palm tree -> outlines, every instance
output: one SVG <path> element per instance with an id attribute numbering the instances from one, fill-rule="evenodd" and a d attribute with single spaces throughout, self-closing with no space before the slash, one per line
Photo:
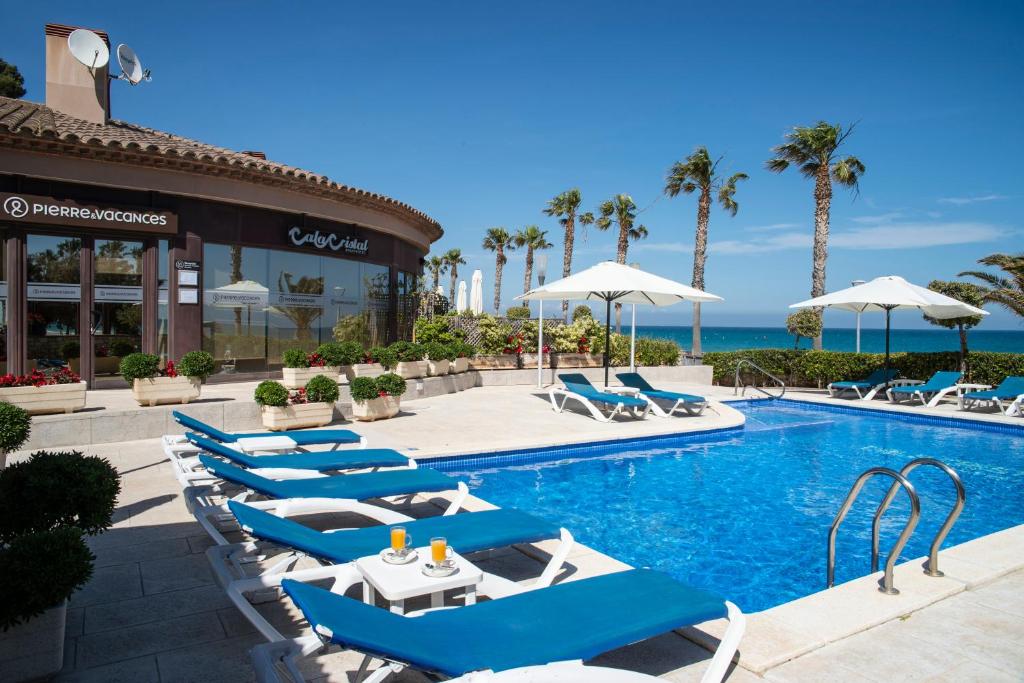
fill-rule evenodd
<path id="1" fill-rule="evenodd" d="M 432 287 L 431 294 L 436 293 L 439 285 L 440 275 L 447 271 L 447 264 L 442 256 L 433 255 L 426 261 L 426 268 L 430 271 L 432 279 Z"/>
<path id="2" fill-rule="evenodd" d="M 442 257 L 445 265 L 449 270 L 451 287 L 449 292 L 450 306 L 454 311 L 456 295 L 456 286 L 458 274 L 458 265 L 463 265 L 466 263 L 461 254 L 461 249 L 455 248 L 448 250 Z"/>
<path id="3" fill-rule="evenodd" d="M 675 197 L 681 192 L 689 194 L 699 190 L 696 230 L 694 252 L 692 286 L 701 290 L 705 289 L 704 276 L 708 235 L 708 225 L 713 192 L 717 190 L 719 204 L 734 217 L 737 213 L 738 205 L 734 198 L 737 182 L 749 178 L 745 173 L 735 173 L 724 181 L 714 173 L 722 157 L 713 162 L 706 147 L 700 146 L 684 161 L 676 162 L 669 171 L 664 191 L 670 197 Z M 694 302 L 693 306 L 692 353 L 696 356 L 701 355 L 701 303 Z"/>
<path id="4" fill-rule="evenodd" d="M 577 187 L 561 193 L 548 201 L 547 206 L 544 210 L 545 215 L 557 217 L 564 230 L 563 279 L 571 274 L 571 267 L 574 244 L 575 227 L 578 211 L 582 201 L 581 193 Z M 568 300 L 561 300 L 563 320 L 568 320 Z M 592 214 L 588 214 L 592 223 Z"/>
<path id="5" fill-rule="evenodd" d="M 487 229 L 482 245 L 485 250 L 493 251 L 496 255 L 494 297 L 494 309 L 496 314 L 500 312 L 502 275 L 503 267 L 507 260 L 506 251 L 514 249 L 514 238 L 501 226 Z"/>
<path id="6" fill-rule="evenodd" d="M 863 163 L 855 156 L 838 157 L 837 152 L 855 128 L 851 125 L 844 130 L 840 124 L 829 124 L 822 121 L 812 127 L 796 127 L 784 137 L 786 142 L 771 149 L 775 156 L 766 163 L 768 170 L 780 173 L 788 168 L 790 164 L 795 164 L 804 176 L 815 180 L 815 226 L 813 246 L 812 286 L 811 295 L 817 297 L 825 294 L 827 249 L 833 181 L 843 186 L 857 189 L 860 176 L 867 170 Z M 814 349 L 821 350 L 821 335 L 814 338 Z"/>
<path id="7" fill-rule="evenodd" d="M 553 245 L 546 240 L 547 231 L 541 231 L 537 225 L 530 225 L 521 230 L 517 231 L 513 239 L 516 247 L 526 247 L 524 287 L 523 292 L 529 291 L 531 285 L 535 250 L 542 250 L 551 248 Z"/>
<path id="8" fill-rule="evenodd" d="M 1014 255 L 999 253 L 995 253 L 978 260 L 980 264 L 996 267 L 1005 272 L 1006 276 L 999 275 L 984 271 L 967 271 L 959 273 L 961 277 L 966 276 L 973 277 L 982 281 L 989 286 L 981 288 L 983 301 L 1000 305 L 1018 316 L 1024 317 L 1024 253 Z"/>
<path id="9" fill-rule="evenodd" d="M 613 224 L 618 226 L 617 252 L 616 263 L 625 264 L 629 241 L 635 241 L 647 237 L 648 231 L 644 225 L 635 225 L 637 209 L 636 205 L 630 196 L 625 194 L 619 194 L 604 202 L 598 208 L 599 217 L 593 221 L 598 230 L 607 231 Z M 616 331 L 621 333 L 621 304 L 615 303 Z"/>

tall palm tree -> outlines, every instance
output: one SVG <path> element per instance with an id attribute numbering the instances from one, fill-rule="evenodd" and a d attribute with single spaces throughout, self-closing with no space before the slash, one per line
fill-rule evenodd
<path id="1" fill-rule="evenodd" d="M 436 293 L 439 285 L 440 275 L 447 271 L 447 265 L 443 256 L 434 255 L 429 258 L 426 263 L 426 267 L 430 271 L 432 279 L 432 285 L 431 294 Z"/>
<path id="2" fill-rule="evenodd" d="M 594 220 L 594 224 L 599 230 L 606 231 L 614 225 L 618 227 L 617 250 L 616 263 L 625 264 L 629 241 L 635 241 L 647 237 L 648 231 L 644 225 L 636 225 L 637 206 L 628 194 L 618 194 L 601 204 L 598 209 L 599 216 Z M 616 331 L 621 333 L 621 304 L 615 303 Z"/>
<path id="3" fill-rule="evenodd" d="M 675 197 L 681 192 L 689 194 L 699 190 L 694 251 L 692 286 L 701 290 L 705 289 L 704 276 L 708 235 L 708 225 L 713 192 L 717 191 L 719 204 L 734 217 L 737 213 L 738 205 L 734 198 L 737 182 L 749 178 L 745 173 L 736 173 L 723 181 L 715 172 L 722 158 L 712 161 L 706 147 L 701 146 L 683 161 L 676 162 L 669 171 L 664 190 L 669 197 Z M 701 353 L 701 309 L 699 301 L 693 304 L 692 353 L 698 357 Z"/>
<path id="4" fill-rule="evenodd" d="M 503 227 L 494 227 L 488 229 L 482 244 L 483 249 L 495 252 L 496 256 L 494 294 L 494 309 L 496 314 L 500 312 L 502 276 L 503 267 L 507 261 L 506 251 L 514 249 L 515 245 L 513 236 Z"/>
<path id="5" fill-rule="evenodd" d="M 537 225 L 530 225 L 521 230 L 517 231 L 513 238 L 515 246 L 521 248 L 526 247 L 524 287 L 523 292 L 529 291 L 531 285 L 535 250 L 543 250 L 551 248 L 552 244 L 546 240 L 547 231 L 541 231 Z"/>
<path id="6" fill-rule="evenodd" d="M 1024 317 L 1024 253 L 1014 255 L 999 253 L 995 253 L 978 260 L 980 264 L 996 267 L 1005 272 L 1005 276 L 999 275 L 984 271 L 967 271 L 959 273 L 959 276 L 969 276 L 980 280 L 989 286 L 981 288 L 983 301 L 1000 305 L 1018 316 Z"/>
<path id="7" fill-rule="evenodd" d="M 845 129 L 840 124 L 830 124 L 822 121 L 812 127 L 794 127 L 792 131 L 786 134 L 784 143 L 771 149 L 776 156 L 766 162 L 768 170 L 781 173 L 792 164 L 797 166 L 802 175 L 815 180 L 815 226 L 813 246 L 812 284 L 811 297 L 825 295 L 827 248 L 833 181 L 845 187 L 858 188 L 859 179 L 866 169 L 863 163 L 855 156 L 838 157 L 837 152 L 855 128 L 851 125 Z M 814 338 L 814 348 L 821 350 L 821 336 Z"/>
<path id="8" fill-rule="evenodd" d="M 461 254 L 461 249 L 454 248 L 448 250 L 442 257 L 446 267 L 449 269 L 451 287 L 449 292 L 450 306 L 454 310 L 456 299 L 456 286 L 458 275 L 458 266 L 466 263 Z"/>
<path id="9" fill-rule="evenodd" d="M 560 225 L 564 228 L 563 278 L 571 275 L 571 268 L 574 245 L 575 227 L 578 211 L 582 201 L 581 193 L 578 188 L 573 188 L 559 194 L 549 201 L 543 212 L 549 216 L 558 217 Z M 561 300 L 563 320 L 568 320 L 568 300 Z M 592 214 L 589 215 L 592 223 Z"/>

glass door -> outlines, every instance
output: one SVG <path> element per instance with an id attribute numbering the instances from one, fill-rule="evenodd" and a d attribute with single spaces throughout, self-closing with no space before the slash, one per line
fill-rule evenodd
<path id="1" fill-rule="evenodd" d="M 143 242 L 137 241 L 96 239 L 94 249 L 94 297 L 92 323 L 95 385 L 123 384 L 119 372 L 120 359 L 129 354 L 141 350 L 142 343 L 143 307 Z"/>
<path id="2" fill-rule="evenodd" d="M 79 322 L 80 290 L 80 259 L 81 242 L 78 238 L 43 235 L 27 235 L 27 242 L 27 369 L 44 369 L 69 365 L 73 371 L 79 372 L 80 348 Z"/>

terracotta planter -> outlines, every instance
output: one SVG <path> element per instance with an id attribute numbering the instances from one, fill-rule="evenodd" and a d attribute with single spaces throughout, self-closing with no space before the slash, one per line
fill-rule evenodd
<path id="1" fill-rule="evenodd" d="M 340 372 L 340 368 L 336 366 L 324 366 L 320 367 L 298 368 L 282 368 L 283 379 L 282 383 L 286 388 L 295 389 L 305 387 L 309 380 L 318 375 L 323 375 L 333 379 L 336 381 Z"/>
<path id="2" fill-rule="evenodd" d="M 0 400 L 21 407 L 31 415 L 62 413 L 70 414 L 77 410 L 84 408 L 86 400 L 86 385 L 84 381 L 79 383 L 49 385 L 38 387 L 14 387 L 0 388 Z"/>
<path id="3" fill-rule="evenodd" d="M 553 355 L 554 367 L 559 368 L 603 367 L 603 356 L 600 354 L 584 353 L 558 353 Z"/>
<path id="4" fill-rule="evenodd" d="M 399 362 L 393 372 L 405 379 L 414 379 L 426 376 L 428 371 L 428 361 L 424 360 L 420 361 L 413 361 Z"/>
<path id="5" fill-rule="evenodd" d="M 385 396 L 361 402 L 353 402 L 353 415 L 356 420 L 363 421 L 372 421 L 380 419 L 387 419 L 396 416 L 400 409 L 400 396 Z"/>
<path id="6" fill-rule="evenodd" d="M 385 373 L 385 370 L 381 364 L 377 363 L 371 363 L 369 364 L 357 364 L 342 367 L 346 377 L 350 381 L 356 377 L 376 377 Z"/>
<path id="7" fill-rule="evenodd" d="M 263 406 L 262 411 L 262 422 L 265 428 L 272 431 L 277 431 L 324 426 L 332 423 L 334 405 L 330 403 L 307 403 L 305 404 L 295 404 L 282 407 Z"/>
<path id="8" fill-rule="evenodd" d="M 440 376 L 448 374 L 450 370 L 450 361 L 446 359 L 442 359 L 436 361 L 427 359 L 428 369 L 429 376 Z"/>
<path id="9" fill-rule="evenodd" d="M 0 633 L 0 681 L 31 681 L 39 679 L 46 679 L 61 670 L 63 663 L 67 602 L 65 601 L 59 605 L 50 609 L 38 616 Z"/>
<path id="10" fill-rule="evenodd" d="M 159 377 L 134 380 L 132 390 L 134 399 L 142 406 L 154 406 L 160 404 L 186 404 L 200 396 L 201 380 L 197 377 L 179 377 Z"/>
<path id="11" fill-rule="evenodd" d="M 499 354 L 497 355 L 478 355 L 469 362 L 469 367 L 473 369 L 518 369 L 518 356 L 515 354 Z"/>
<path id="12" fill-rule="evenodd" d="M 464 373 L 468 371 L 470 362 L 468 358 L 464 357 L 460 357 L 451 362 L 450 371 L 451 373 L 458 374 Z"/>
<path id="13" fill-rule="evenodd" d="M 521 357 L 521 368 L 537 368 L 538 353 L 524 353 Z M 543 355 L 543 363 L 544 367 L 552 367 L 551 362 L 551 356 L 548 352 Z"/>

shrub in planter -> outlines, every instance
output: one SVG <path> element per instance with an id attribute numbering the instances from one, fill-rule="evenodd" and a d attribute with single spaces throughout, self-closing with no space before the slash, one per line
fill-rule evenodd
<path id="1" fill-rule="evenodd" d="M 353 402 L 353 415 L 357 420 L 366 421 L 391 418 L 399 412 L 401 395 L 405 393 L 407 387 L 405 379 L 393 373 L 388 373 L 376 378 L 357 378 L 351 387 Z"/>
<path id="2" fill-rule="evenodd" d="M 438 376 L 448 374 L 450 367 L 450 363 L 454 358 L 454 354 L 450 346 L 436 342 L 430 342 L 422 345 L 427 357 L 428 369 L 430 376 Z"/>
<path id="3" fill-rule="evenodd" d="M 333 404 L 339 399 L 339 390 L 336 380 L 324 375 L 317 375 L 309 380 L 305 387 L 305 397 L 308 402 L 317 403 L 326 403 Z"/>
<path id="4" fill-rule="evenodd" d="M 60 354 L 62 359 L 70 361 L 72 359 L 76 359 L 80 357 L 81 349 L 79 341 L 66 341 L 60 347 Z"/>
<path id="5" fill-rule="evenodd" d="M 377 378 L 369 377 L 356 377 L 350 383 L 350 394 L 353 401 L 357 403 L 367 401 L 379 397 L 379 394 L 376 383 Z"/>
<path id="6" fill-rule="evenodd" d="M 459 373 L 467 372 L 469 366 L 469 362 L 476 354 L 476 347 L 471 344 L 460 340 L 449 345 L 449 348 L 454 358 L 451 359 L 452 365 L 452 372 Z"/>
<path id="7" fill-rule="evenodd" d="M 177 374 L 187 377 L 197 377 L 204 381 L 213 373 L 215 365 L 214 359 L 212 355 L 203 351 L 190 351 L 183 355 L 176 367 Z"/>
<path id="8" fill-rule="evenodd" d="M 31 420 L 28 412 L 21 408 L 6 402 L 0 402 L 0 469 L 5 468 L 7 452 L 18 450 L 28 440 L 31 430 Z"/>
<path id="9" fill-rule="evenodd" d="M 282 407 L 287 406 L 289 398 L 289 390 L 277 381 L 269 380 L 264 380 L 256 388 L 254 394 L 254 400 L 259 406 Z"/>
<path id="10" fill-rule="evenodd" d="M 123 378 L 130 383 L 140 379 L 147 379 L 157 377 L 160 373 L 160 357 L 152 354 L 138 353 L 132 353 L 121 359 L 119 371 Z"/>
<path id="11" fill-rule="evenodd" d="M 283 383 L 288 389 L 298 389 L 304 387 L 309 380 L 318 375 L 337 375 L 340 371 L 340 364 L 329 361 L 327 357 L 321 354 L 321 350 L 329 356 L 333 357 L 337 356 L 336 344 L 323 344 L 315 352 L 309 353 L 299 348 L 288 349 L 282 355 L 284 367 L 282 371 Z"/>
<path id="12" fill-rule="evenodd" d="M 306 368 L 310 367 L 309 354 L 304 350 L 300 348 L 291 348 L 286 350 L 282 354 L 282 362 L 285 368 Z"/>
<path id="13" fill-rule="evenodd" d="M 407 390 L 407 381 L 394 373 L 389 373 L 376 378 L 376 388 L 379 394 L 394 397 L 401 397 Z"/>
<path id="14" fill-rule="evenodd" d="M 263 426 L 273 431 L 322 426 L 330 423 L 333 418 L 334 403 L 338 395 L 337 382 L 330 378 L 321 375 L 310 379 L 316 401 L 309 398 L 309 385 L 292 393 L 281 383 L 270 380 L 263 381 L 257 387 L 254 394 L 254 401 L 261 406 Z M 329 401 L 321 400 L 332 396 L 334 400 Z"/>
<path id="15" fill-rule="evenodd" d="M 339 367 L 360 362 L 362 355 L 362 347 L 356 342 L 328 342 L 321 345 L 315 350 L 315 355 L 322 359 L 324 367 Z"/>
<path id="16" fill-rule="evenodd" d="M 391 347 L 382 347 L 378 346 L 370 349 L 365 356 L 365 363 L 375 363 L 379 364 L 385 369 L 389 370 L 395 367 L 398 361 L 396 354 Z"/>
<path id="17" fill-rule="evenodd" d="M 124 340 L 116 340 L 111 343 L 109 348 L 111 356 L 120 357 L 124 357 L 134 352 L 134 345 Z"/>
<path id="18" fill-rule="evenodd" d="M 160 369 L 160 358 L 154 354 L 133 353 L 121 359 L 120 371 L 124 379 L 132 384 L 133 398 L 141 405 L 155 406 L 159 403 L 177 403 L 186 404 L 191 400 L 199 397 L 202 376 L 191 376 L 181 373 L 173 361 L 168 361 L 164 370 Z M 205 372 L 208 365 L 204 356 L 192 356 L 188 364 L 190 370 Z"/>
<path id="19" fill-rule="evenodd" d="M 395 356 L 397 362 L 394 367 L 395 372 L 407 378 L 420 378 L 428 373 L 428 363 L 424 360 L 425 350 L 421 344 L 405 341 L 400 341 L 392 344 L 389 348 Z"/>

